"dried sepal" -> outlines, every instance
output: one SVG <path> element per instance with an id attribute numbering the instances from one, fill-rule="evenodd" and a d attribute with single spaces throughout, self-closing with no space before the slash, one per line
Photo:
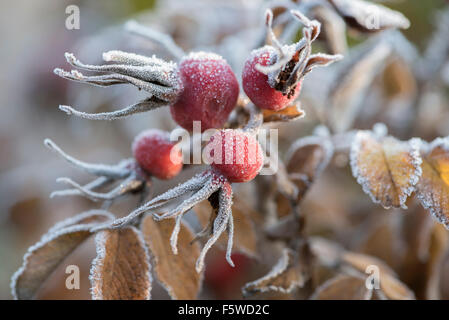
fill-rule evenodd
<path id="1" fill-rule="evenodd" d="M 360 0 L 328 0 L 335 8 L 340 15 L 345 19 L 349 26 L 350 26 L 364 32 L 374 32 L 387 29 L 396 28 L 406 29 L 410 27 L 410 22 L 402 13 L 388 8 L 379 4 L 375 4 L 371 2 Z"/>
<path id="2" fill-rule="evenodd" d="M 141 229 L 152 259 L 152 263 L 155 274 L 160 283 L 162 284 L 172 298 L 185 300 L 196 299 L 201 288 L 202 278 L 202 273 L 195 272 L 195 265 L 200 253 L 200 245 L 196 242 L 192 243 L 194 236 L 189 226 L 183 222 L 180 223 L 177 239 L 178 254 L 174 254 L 170 245 L 170 238 L 176 223 L 173 218 L 157 222 L 149 215 L 142 220 Z"/>
<path id="3" fill-rule="evenodd" d="M 210 174 L 198 174 L 187 181 L 154 198 L 144 204 L 126 216 L 115 220 L 110 227 L 118 228 L 131 223 L 135 219 L 147 211 L 152 211 L 157 210 L 160 214 L 162 208 L 164 208 L 175 200 L 187 194 L 194 195 L 204 188 L 207 183 L 207 187 L 213 188 L 217 187 L 213 192 L 218 189 L 217 184 L 212 184 L 210 178 L 211 178 Z M 192 204 L 193 207 L 196 204 Z"/>
<path id="4" fill-rule="evenodd" d="M 316 20 L 311 20 L 298 10 L 291 10 L 290 13 L 294 18 L 304 25 L 302 32 L 304 37 L 296 43 L 289 45 L 282 45 L 277 39 L 272 29 L 272 24 L 273 16 L 272 12 L 269 8 L 266 12 L 266 25 L 271 39 L 273 52 L 271 64 L 267 66 L 256 65 L 256 69 L 262 73 L 268 75 L 268 82 L 271 87 L 281 92 L 289 97 L 294 96 L 297 87 L 305 75 L 311 71 L 314 67 L 321 66 L 326 66 L 343 58 L 343 55 L 312 54 L 312 42 L 316 40 L 320 32 L 321 24 Z"/>
<path id="5" fill-rule="evenodd" d="M 286 157 L 286 166 L 289 178 L 296 186 L 298 190 L 297 198 L 296 201 L 301 201 L 313 182 L 317 179 L 329 163 L 333 155 L 334 151 L 333 145 L 327 137 L 317 136 L 308 136 L 310 137 L 301 138 L 295 141 L 288 150 Z"/>
<path id="6" fill-rule="evenodd" d="M 154 219 L 158 221 L 175 218 L 179 219 L 188 211 L 203 200 L 214 198 L 215 202 L 215 213 L 216 215 L 207 228 L 198 234 L 198 237 L 205 237 L 208 239 L 202 249 L 196 264 L 196 269 L 199 274 L 203 270 L 205 256 L 208 251 L 226 229 L 228 233 L 228 238 L 226 254 L 226 258 L 229 264 L 233 266 L 231 255 L 233 240 L 232 195 L 232 188 L 226 178 L 209 170 L 196 175 L 189 180 L 147 202 L 126 216 L 122 218 L 117 219 L 111 223 L 99 227 L 98 230 L 109 228 L 121 228 L 132 223 L 137 218 L 146 212 L 151 212 Z M 177 252 L 176 243 L 176 239 L 178 228 L 174 228 L 171 240 L 173 252 Z M 176 201 L 178 201 L 175 207 L 168 207 Z"/>
<path id="7" fill-rule="evenodd" d="M 54 226 L 43 236 L 39 242 L 30 247 L 25 255 L 23 264 L 13 276 L 11 282 L 12 295 L 16 299 L 32 299 L 40 287 L 64 259 L 92 234 L 91 228 L 114 218 L 111 214 L 102 210 L 92 210 L 77 215 L 58 223 Z"/>
<path id="8" fill-rule="evenodd" d="M 45 139 L 44 143 L 46 146 L 75 167 L 88 173 L 99 177 L 84 185 L 81 185 L 69 178 L 65 177 L 58 178 L 57 182 L 67 184 L 71 189 L 60 190 L 52 192 L 50 196 L 52 198 L 54 197 L 80 195 L 93 201 L 112 201 L 126 194 L 140 191 L 149 185 L 149 177 L 137 164 L 134 159 L 125 159 L 114 165 L 87 163 L 79 160 L 67 154 L 52 141 L 49 139 Z M 99 192 L 98 189 L 108 186 L 121 179 L 121 183 L 114 187 L 110 191 L 104 192 Z"/>
<path id="9" fill-rule="evenodd" d="M 65 160 L 73 166 L 90 174 L 98 176 L 105 176 L 111 178 L 124 178 L 128 176 L 131 171 L 129 168 L 130 160 L 125 161 L 117 165 L 96 164 L 88 163 L 79 160 L 71 156 L 66 153 L 50 139 L 44 139 L 44 145 L 56 153 Z"/>
<path id="10" fill-rule="evenodd" d="M 90 275 L 92 299 L 96 300 L 146 300 L 150 299 L 151 284 L 152 280 L 151 273 L 151 267 L 148 252 L 141 234 L 135 227 L 126 227 L 121 229 L 111 230 L 105 230 L 98 232 L 95 239 L 97 255 L 92 264 Z"/>
<path id="11" fill-rule="evenodd" d="M 257 257 L 257 237 L 254 224 L 251 218 L 250 209 L 246 207 L 242 201 L 234 201 L 232 208 L 232 213 L 234 220 L 234 240 L 233 242 L 235 250 L 251 257 Z M 203 201 L 195 206 L 194 210 L 200 223 L 203 228 L 207 228 L 213 214 L 213 209 L 208 201 Z M 217 246 L 226 247 L 228 238 L 227 234 L 223 234 L 217 242 Z"/>
<path id="12" fill-rule="evenodd" d="M 393 207 L 407 209 L 406 202 L 408 197 L 414 191 L 422 172 L 421 167 L 422 160 L 419 151 L 419 141 L 415 139 L 406 142 L 400 141 L 393 137 L 379 135 L 369 131 L 359 131 L 356 135 L 352 144 L 350 154 L 350 162 L 353 175 L 362 187 L 364 192 L 368 194 L 375 203 L 379 203 L 385 208 Z"/>
<path id="13" fill-rule="evenodd" d="M 373 292 L 373 290 L 367 288 L 364 278 L 360 276 L 354 275 L 337 275 L 337 276 L 328 280 L 318 287 L 311 297 L 310 300 L 371 300 Z"/>
<path id="14" fill-rule="evenodd" d="M 280 258 L 269 273 L 261 278 L 246 284 L 242 289 L 243 295 L 246 296 L 252 295 L 256 293 L 263 293 L 271 291 L 286 293 L 291 293 L 294 289 L 303 287 L 308 278 L 305 268 L 298 259 L 298 255 L 291 249 L 284 249 Z"/>
<path id="15" fill-rule="evenodd" d="M 96 114 L 85 113 L 77 110 L 69 106 L 60 106 L 60 109 L 70 115 L 75 115 L 84 118 L 94 120 L 113 120 L 131 115 L 137 113 L 149 111 L 174 102 L 179 95 L 183 87 L 178 71 L 178 67 L 175 63 L 162 60 L 155 57 L 148 57 L 120 51 L 111 51 L 103 53 L 103 59 L 108 62 L 114 62 L 113 64 L 99 65 L 88 65 L 81 62 L 71 53 L 66 53 L 65 56 L 68 63 L 75 67 L 93 72 L 106 73 L 102 75 L 86 76 L 77 70 L 72 70 L 70 73 L 57 67 L 54 71 L 55 74 L 66 79 L 78 82 L 104 87 L 119 84 L 129 83 L 148 93 L 149 97 L 137 103 L 116 111 Z"/>
<path id="16" fill-rule="evenodd" d="M 423 207 L 429 210 L 435 219 L 449 229 L 449 200 L 448 196 L 449 192 L 449 138 L 438 138 L 429 144 L 422 142 L 422 175 L 417 185 L 416 191 L 416 195 Z"/>

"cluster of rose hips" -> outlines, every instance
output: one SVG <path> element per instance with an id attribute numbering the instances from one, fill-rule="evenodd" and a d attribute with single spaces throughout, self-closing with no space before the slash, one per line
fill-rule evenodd
<path id="1" fill-rule="evenodd" d="M 239 82 L 225 59 L 213 53 L 195 52 L 181 57 L 179 63 L 167 62 L 155 57 L 149 57 L 118 51 L 111 51 L 104 54 L 103 59 L 115 63 L 99 66 L 82 64 L 73 54 L 66 54 L 67 61 L 74 66 L 85 70 L 106 73 L 101 75 L 86 76 L 75 70 L 68 72 L 55 68 L 55 73 L 67 79 L 102 86 L 130 83 L 147 92 L 149 96 L 144 100 L 117 111 L 93 114 L 84 113 L 67 106 L 59 107 L 65 112 L 89 119 L 115 119 L 169 105 L 175 123 L 188 130 L 192 130 L 194 121 L 200 121 L 202 131 L 212 128 L 223 128 L 239 99 Z M 231 256 L 233 228 L 232 209 L 232 189 L 229 183 L 250 181 L 260 172 L 264 161 L 262 148 L 255 137 L 257 131 L 241 129 L 222 129 L 212 136 L 206 147 L 212 160 L 209 169 L 186 182 L 147 202 L 124 218 L 118 219 L 107 227 L 116 228 L 131 223 L 144 212 L 152 212 L 155 220 L 175 218 L 176 224 L 172 236 L 172 249 L 176 252 L 177 235 L 183 214 L 202 200 L 209 199 L 215 210 L 216 217 L 207 228 L 197 235 L 208 238 L 197 263 L 197 271 L 202 270 L 205 253 L 226 229 L 229 234 L 227 261 L 232 265 Z M 302 40 L 291 45 L 281 46 L 271 28 L 273 17 L 269 9 L 265 17 L 272 44 L 253 51 L 245 63 L 242 78 L 242 88 L 255 107 L 277 111 L 286 107 L 299 95 L 303 78 L 314 66 L 329 64 L 341 57 L 321 54 L 311 55 L 311 44 L 319 34 L 320 24 L 316 21 L 311 21 L 297 11 L 292 11 L 293 15 L 304 24 Z M 110 200 L 129 191 L 135 192 L 152 176 L 162 179 L 169 179 L 177 175 L 182 169 L 182 155 L 176 144 L 169 139 L 169 133 L 158 130 L 147 130 L 137 136 L 132 146 L 133 158 L 124 163 L 108 167 L 83 163 L 67 155 L 49 140 L 47 144 L 73 163 L 100 177 L 89 185 L 81 186 L 68 179 L 62 180 L 76 189 L 55 192 L 60 195 L 80 193 L 94 199 Z M 94 189 L 116 179 L 128 179 L 118 187 L 106 194 L 98 193 Z M 166 209 L 174 200 L 179 200 L 174 209 Z M 146 35 L 142 26 L 138 33 Z M 177 57 L 183 50 L 176 48 Z M 167 48 L 173 48 L 173 42 Z"/>

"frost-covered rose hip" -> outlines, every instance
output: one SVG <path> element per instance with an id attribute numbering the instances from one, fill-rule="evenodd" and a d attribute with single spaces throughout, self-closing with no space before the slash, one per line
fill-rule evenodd
<path id="1" fill-rule="evenodd" d="M 169 179 L 177 175 L 182 170 L 182 155 L 181 151 L 174 143 L 169 140 L 169 133 L 155 129 L 150 129 L 139 134 L 134 140 L 132 147 L 133 155 L 139 165 L 143 170 L 160 179 Z"/>
<path id="2" fill-rule="evenodd" d="M 239 94 L 239 84 L 233 71 L 224 58 L 216 54 L 203 52 L 196 52 L 181 56 L 178 63 L 162 60 L 154 56 L 150 57 L 115 50 L 103 53 L 103 60 L 114 63 L 102 65 L 95 65 L 85 64 L 78 60 L 73 54 L 67 53 L 66 58 L 70 64 L 81 69 L 100 73 L 100 75 L 87 76 L 77 70 L 67 71 L 57 68 L 53 71 L 58 75 L 67 79 L 99 86 L 109 86 L 119 84 L 129 83 L 148 93 L 148 97 L 136 103 L 112 112 L 88 113 L 77 110 L 69 106 L 61 105 L 60 109 L 69 114 L 92 120 L 113 120 L 123 118 L 131 115 L 156 109 L 165 106 L 170 106 L 172 117 L 180 126 L 188 130 L 193 130 L 193 121 L 200 121 L 202 131 L 212 128 L 222 128 L 229 115 L 236 105 Z M 179 47 L 176 52 L 184 52 Z"/>
<path id="3" fill-rule="evenodd" d="M 242 75 L 242 83 L 244 91 L 250 100 L 258 107 L 262 109 L 266 109 L 278 111 L 284 108 L 291 102 L 296 99 L 300 92 L 301 86 L 301 82 L 298 82 L 292 92 L 293 93 L 285 94 L 277 90 L 269 85 L 269 80 L 267 75 L 256 69 L 256 65 L 269 66 L 274 62 L 276 56 L 276 52 L 274 48 L 270 46 L 266 46 L 255 50 L 251 53 L 250 57 L 245 63 Z"/>
<path id="4" fill-rule="evenodd" d="M 294 17 L 304 24 L 303 33 L 303 37 L 299 42 L 288 45 L 281 45 L 274 34 L 272 28 L 273 15 L 270 9 L 266 11 L 266 23 L 271 40 L 272 45 L 267 45 L 253 51 L 245 63 L 242 75 L 242 85 L 246 94 L 255 105 L 260 108 L 278 111 L 284 108 L 294 100 L 295 100 L 300 93 L 303 77 L 315 67 L 327 65 L 342 58 L 340 55 L 312 54 L 311 43 L 316 39 L 320 32 L 320 23 L 315 20 L 310 20 L 297 10 L 290 11 Z"/>
<path id="5" fill-rule="evenodd" d="M 253 134 L 238 130 L 227 129 L 221 130 L 212 136 L 206 147 L 209 156 L 212 168 L 219 172 L 230 182 L 246 182 L 252 180 L 259 172 L 263 165 L 263 154 L 262 149 L 259 143 L 256 139 Z"/>
<path id="6" fill-rule="evenodd" d="M 192 130 L 193 125 L 193 121 L 201 121 L 201 127 L 202 131 L 211 128 L 221 128 L 226 121 L 230 113 L 236 105 L 239 93 L 239 84 L 231 68 L 225 60 L 220 56 L 215 54 L 202 52 L 190 53 L 179 62 L 179 70 L 182 83 L 184 88 L 175 103 L 170 106 L 171 113 L 173 118 L 179 125 L 188 130 Z"/>

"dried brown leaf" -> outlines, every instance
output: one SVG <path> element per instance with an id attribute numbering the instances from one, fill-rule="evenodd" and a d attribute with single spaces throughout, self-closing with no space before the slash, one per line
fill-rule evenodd
<path id="1" fill-rule="evenodd" d="M 297 202 L 301 201 L 311 185 L 319 176 L 329 163 L 334 152 L 332 144 L 326 137 L 314 136 L 308 136 L 310 137 L 301 138 L 294 142 L 287 153 L 286 159 L 287 167 L 286 165 L 290 180 L 296 185 L 298 190 L 297 197 Z"/>
<path id="2" fill-rule="evenodd" d="M 263 119 L 264 123 L 271 122 L 287 122 L 297 120 L 304 117 L 305 116 L 305 112 L 301 109 L 299 105 L 291 105 L 279 111 L 266 110 L 263 110 Z"/>
<path id="3" fill-rule="evenodd" d="M 274 291 L 284 293 L 290 293 L 297 288 L 303 287 L 307 279 L 307 277 L 304 266 L 300 263 L 296 254 L 291 249 L 284 249 L 281 257 L 278 262 L 267 275 L 252 282 L 247 283 L 242 289 L 244 296 L 248 296 L 257 293 L 262 293 L 270 291 Z"/>
<path id="4" fill-rule="evenodd" d="M 425 298 L 433 300 L 438 299 L 442 299 L 442 291 L 441 285 L 444 280 L 444 258 L 448 251 L 449 243 L 448 244 L 449 235 L 446 229 L 441 225 L 435 224 L 432 231 L 432 235 L 430 243 L 429 254 L 429 258 L 426 265 L 427 280 L 425 294 Z"/>
<path id="5" fill-rule="evenodd" d="M 146 216 L 142 222 L 141 227 L 143 235 L 153 259 L 153 264 L 155 275 L 165 288 L 173 299 L 180 299 L 187 300 L 196 299 L 201 288 L 202 278 L 202 274 L 196 272 L 195 267 L 196 261 L 200 254 L 200 247 L 197 242 L 191 243 L 194 238 L 194 235 L 188 226 L 182 221 L 178 237 L 178 255 L 173 254 L 170 242 L 170 238 L 175 226 L 175 219 L 168 219 L 157 222 L 150 216 Z"/>
<path id="6" fill-rule="evenodd" d="M 32 299 L 38 290 L 45 281 L 68 255 L 92 234 L 91 228 L 114 218 L 110 213 L 100 210 L 92 210 L 70 218 L 58 223 L 45 234 L 38 243 L 30 247 L 25 255 L 23 264 L 19 270 L 13 275 L 11 284 L 12 294 L 15 299 Z"/>
<path id="7" fill-rule="evenodd" d="M 342 261 L 364 274 L 367 272 L 369 266 L 375 266 L 379 268 L 380 288 L 384 296 L 389 299 L 396 300 L 406 300 L 415 299 L 414 293 L 403 283 L 396 278 L 396 274 L 386 263 L 381 260 L 371 256 L 346 251 L 342 256 Z"/>
<path id="8" fill-rule="evenodd" d="M 368 290 L 365 285 L 365 281 L 368 275 L 369 267 L 374 266 L 378 268 L 379 272 L 380 292 L 376 291 L 380 296 L 385 298 L 403 300 L 416 298 L 414 293 L 403 283 L 396 278 L 396 273 L 384 262 L 377 258 L 368 255 L 346 251 L 338 245 L 326 240 L 319 238 L 313 238 L 311 246 L 312 250 L 321 262 L 329 267 L 339 267 L 340 270 L 345 270 L 349 267 L 360 275 L 363 282 L 363 287 Z M 330 299 L 339 299 L 333 298 L 333 294 L 338 295 L 339 290 L 347 290 L 351 295 L 356 294 L 358 300 L 363 298 L 358 294 L 364 294 L 368 292 L 363 290 L 360 287 L 354 286 L 355 281 L 348 282 L 351 287 L 345 288 L 346 284 L 338 282 L 334 289 L 331 279 L 329 284 L 324 283 L 321 287 L 329 291 L 328 295 L 324 295 Z M 314 296 L 318 296 L 323 289 L 318 289 Z M 350 298 L 345 296 L 342 300 Z M 327 289 L 328 285 L 332 287 Z M 343 292 L 341 295 L 344 296 Z"/>
<path id="9" fill-rule="evenodd" d="M 369 131 L 359 131 L 356 136 L 351 147 L 350 159 L 353 175 L 362 187 L 364 192 L 368 194 L 375 203 L 379 203 L 385 208 L 396 207 L 407 208 L 406 201 L 409 195 L 413 192 L 421 174 L 421 158 L 419 154 L 419 145 L 417 140 L 413 139 L 407 142 L 403 142 L 391 137 L 381 137 Z"/>
<path id="10" fill-rule="evenodd" d="M 449 148 L 449 138 L 438 138 L 428 145 L 425 143 L 422 154 L 422 175 L 420 180 L 417 185 L 416 195 L 424 208 L 428 209 L 435 218 L 447 228 L 449 228 Z"/>
<path id="11" fill-rule="evenodd" d="M 396 274 L 386 263 L 379 259 L 368 255 L 346 251 L 342 253 L 341 261 L 361 272 L 364 274 L 368 266 L 374 265 L 378 267 L 381 274 L 387 274 L 395 276 Z"/>
<path id="12" fill-rule="evenodd" d="M 365 283 L 365 279 L 361 277 L 349 275 L 339 275 L 331 279 L 330 279 L 316 289 L 315 293 L 311 297 L 310 299 L 315 300 L 370 300 L 372 296 L 372 290 L 368 289 Z"/>
<path id="13" fill-rule="evenodd" d="M 396 278 L 389 274 L 385 273 L 381 274 L 380 281 L 380 287 L 383 293 L 388 299 L 393 300 L 411 300 L 415 299 L 414 293 L 403 283 Z"/>
<path id="14" fill-rule="evenodd" d="M 98 300 L 146 300 L 150 299 L 151 284 L 152 280 L 151 275 L 151 267 L 146 247 L 143 239 L 139 231 L 133 227 L 125 227 L 120 229 L 104 230 L 97 233 L 96 240 L 97 255 L 92 264 L 90 276 L 92 287 L 91 291 L 93 299 Z"/>

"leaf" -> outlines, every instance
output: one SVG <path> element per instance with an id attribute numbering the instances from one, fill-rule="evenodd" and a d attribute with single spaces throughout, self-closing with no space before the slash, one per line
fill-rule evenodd
<path id="1" fill-rule="evenodd" d="M 391 275 L 396 276 L 396 273 L 386 263 L 379 259 L 368 255 L 346 251 L 341 256 L 342 262 L 346 263 L 360 272 L 365 273 L 368 266 L 374 265 L 378 267 L 381 274 L 387 274 Z"/>
<path id="2" fill-rule="evenodd" d="M 368 289 L 365 283 L 365 279 L 361 277 L 349 275 L 339 275 L 335 277 L 328 280 L 316 289 L 315 293 L 311 296 L 310 300 L 370 300 L 372 296 L 372 290 Z"/>
<path id="3" fill-rule="evenodd" d="M 125 227 L 118 229 L 104 230 L 97 233 L 95 240 L 96 240 L 97 257 L 93 261 L 90 274 L 90 280 L 92 285 L 91 292 L 93 300 L 150 300 L 151 282 L 152 282 L 150 261 L 144 241 L 139 231 L 133 227 Z"/>
<path id="4" fill-rule="evenodd" d="M 414 293 L 404 284 L 396 278 L 397 276 L 395 272 L 383 261 L 374 257 L 362 254 L 355 253 L 347 251 L 342 254 L 342 261 L 364 274 L 366 274 L 368 266 L 375 266 L 379 268 L 380 288 L 384 296 L 389 299 L 396 300 L 406 300 L 415 299 Z"/>
<path id="5" fill-rule="evenodd" d="M 381 5 L 361 0 L 329 0 L 338 12 L 346 21 L 350 26 L 364 32 L 373 32 L 393 28 L 398 28 L 405 29 L 409 28 L 410 24 L 409 20 L 401 13 L 393 10 Z"/>
<path id="6" fill-rule="evenodd" d="M 401 215 L 396 214 L 392 214 L 383 210 L 371 213 L 370 218 L 364 226 L 360 230 L 361 237 L 354 237 L 355 246 L 354 246 L 353 250 L 365 254 L 379 258 L 394 269 L 398 269 L 403 261 L 406 250 L 406 245 L 401 236 Z"/>
<path id="7" fill-rule="evenodd" d="M 100 210 L 92 210 L 77 215 L 58 223 L 45 234 L 39 242 L 30 247 L 25 255 L 23 264 L 13 276 L 11 283 L 12 294 L 15 299 L 32 299 L 38 290 L 45 281 L 65 258 L 92 234 L 90 230 L 92 227 L 113 219 L 113 216 L 108 212 Z"/>
<path id="8" fill-rule="evenodd" d="M 368 194 L 375 203 L 379 203 L 386 209 L 393 207 L 407 209 L 406 202 L 409 195 L 413 192 L 421 174 L 421 158 L 419 154 L 419 144 L 417 140 L 413 139 L 407 142 L 400 141 L 390 136 L 386 137 L 382 137 L 369 131 L 359 131 L 356 136 L 351 146 L 350 161 L 353 175 L 362 187 L 364 192 Z"/>
<path id="9" fill-rule="evenodd" d="M 295 289 L 299 287 L 303 287 L 308 277 L 307 277 L 304 266 L 299 262 L 296 254 L 291 249 L 284 249 L 281 258 L 268 274 L 261 278 L 252 282 L 247 283 L 242 289 L 244 297 L 257 293 L 262 293 L 270 291 L 274 291 L 284 293 L 290 293 Z"/>
<path id="10" fill-rule="evenodd" d="M 364 99 L 375 78 L 382 69 L 384 62 L 390 55 L 393 47 L 388 43 L 380 41 L 371 41 L 356 48 L 352 49 L 350 53 L 346 55 L 344 60 L 334 66 L 335 71 L 332 84 L 329 89 L 329 96 L 326 103 L 329 107 L 328 118 L 329 124 L 335 132 L 340 133 L 344 132 L 351 128 L 354 121 L 363 106 Z"/>
<path id="11" fill-rule="evenodd" d="M 143 219 L 141 226 L 142 232 L 146 243 L 153 258 L 153 265 L 156 276 L 173 299 L 196 299 L 201 288 L 202 278 L 202 274 L 196 272 L 195 267 L 196 261 L 200 254 L 200 247 L 197 242 L 191 243 L 194 238 L 194 234 L 186 224 L 182 223 L 180 229 L 178 237 L 178 255 L 173 254 L 170 242 L 170 237 L 175 226 L 175 219 L 168 219 L 157 222 L 149 215 Z"/>
<path id="12" fill-rule="evenodd" d="M 443 275 L 444 259 L 447 254 L 449 245 L 449 235 L 446 229 L 441 225 L 435 224 L 432 232 L 429 250 L 429 258 L 426 265 L 427 282 L 426 283 L 425 298 L 431 300 L 442 299 L 441 285 L 444 281 Z"/>
<path id="13" fill-rule="evenodd" d="M 449 138 L 438 138 L 429 144 L 423 142 L 422 159 L 422 175 L 417 185 L 416 195 L 425 209 L 428 209 L 438 222 L 442 223 L 445 227 L 449 229 L 449 142 Z"/>
<path id="14" fill-rule="evenodd" d="M 394 277 L 388 274 L 382 274 L 380 280 L 380 286 L 382 291 L 387 298 L 393 300 L 411 300 L 415 299 L 414 293 L 403 283 Z"/>
<path id="15" fill-rule="evenodd" d="M 325 6 L 317 6 L 312 9 L 313 14 L 316 18 L 321 24 L 321 29 L 320 38 L 324 37 L 325 42 L 329 52 L 332 54 L 344 54 L 347 50 L 346 25 L 344 21 L 332 8 Z"/>
<path id="16" fill-rule="evenodd" d="M 414 293 L 404 284 L 396 278 L 396 273 L 386 264 L 381 260 L 374 257 L 362 254 L 346 251 L 338 245 L 326 240 L 319 238 L 313 238 L 311 244 L 312 250 L 317 256 L 318 260 L 323 264 L 333 268 L 338 267 L 343 271 L 350 267 L 364 279 L 370 274 L 366 274 L 368 267 L 373 266 L 377 267 L 379 271 L 380 291 L 375 291 L 383 298 L 404 300 L 415 298 Z M 338 296 L 338 291 L 343 291 L 348 290 L 348 293 L 355 294 L 360 299 L 359 291 L 358 287 L 351 284 L 351 288 L 345 288 L 346 284 L 337 283 L 336 288 L 327 289 L 325 283 L 321 288 L 331 291 L 324 296 L 331 300 L 334 293 Z M 318 295 L 322 289 L 318 289 L 314 296 Z M 365 279 L 362 286 L 366 288 L 365 283 Z M 333 286 L 332 281 L 330 286 Z M 364 294 L 363 289 L 361 294 Z"/>
<path id="17" fill-rule="evenodd" d="M 264 123 L 271 122 L 287 122 L 297 120 L 304 117 L 305 116 L 305 112 L 301 109 L 299 105 L 290 105 L 283 109 L 278 111 L 274 111 L 265 109 L 263 111 L 263 121 Z"/>
<path id="18" fill-rule="evenodd" d="M 287 166 L 287 170 L 290 179 L 298 187 L 297 202 L 301 201 L 311 185 L 319 176 L 329 163 L 334 152 L 332 144 L 327 137 L 313 136 L 308 136 L 310 137 L 301 138 L 294 142 L 287 153 L 286 159 Z"/>
<path id="19" fill-rule="evenodd" d="M 281 218 L 277 221 L 271 225 L 266 228 L 265 232 L 267 236 L 271 239 L 278 240 L 287 240 L 285 241 L 291 240 L 300 235 L 301 228 L 300 223 L 298 219 L 295 215 L 291 214 Z"/>
<path id="20" fill-rule="evenodd" d="M 232 213 L 234 220 L 234 249 L 250 257 L 257 257 L 257 237 L 255 227 L 251 218 L 255 213 L 246 205 L 236 197 L 232 206 Z M 208 225 L 210 217 L 212 213 L 212 207 L 209 202 L 206 200 L 195 206 L 194 210 L 201 225 L 204 229 Z M 217 242 L 218 245 L 222 247 L 226 247 L 228 237 L 227 233 L 223 233 Z"/>

